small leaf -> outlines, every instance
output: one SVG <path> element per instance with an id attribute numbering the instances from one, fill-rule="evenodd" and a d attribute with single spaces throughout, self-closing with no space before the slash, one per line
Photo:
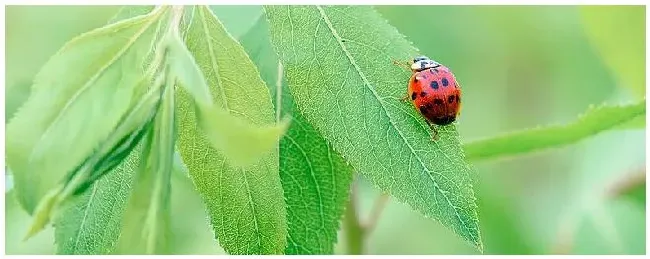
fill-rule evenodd
<path id="1" fill-rule="evenodd" d="M 431 132 L 424 119 L 411 104 L 399 101 L 406 93 L 406 86 L 411 72 L 393 64 L 393 60 L 410 59 L 418 52 L 390 25 L 370 7 L 344 6 L 329 7 L 267 6 L 266 10 L 273 43 L 285 68 L 290 90 L 298 108 L 305 117 L 357 171 L 361 172 L 381 190 L 408 204 L 424 215 L 438 220 L 481 251 L 482 247 L 471 177 L 472 169 L 464 160 L 455 125 L 440 127 L 438 141 L 432 141 Z M 461 82 L 464 75 L 458 75 Z"/>
<path id="2" fill-rule="evenodd" d="M 198 122 L 202 128 L 213 147 L 222 151 L 227 160 L 235 167 L 244 168 L 258 161 L 260 157 L 265 156 L 272 151 L 277 153 L 277 145 L 280 138 L 284 133 L 288 125 L 288 121 L 286 120 L 276 125 L 263 127 L 255 126 L 237 117 L 233 116 L 219 107 L 214 106 L 210 109 L 204 111 L 199 115 Z"/>
<path id="3" fill-rule="evenodd" d="M 167 254 L 168 241 L 170 233 L 169 229 L 170 213 L 170 198 L 171 188 L 170 181 L 174 158 L 174 148 L 176 131 L 175 126 L 174 80 L 172 75 L 166 74 L 167 80 L 162 101 L 153 124 L 144 143 L 142 156 L 144 159 L 137 172 L 134 185 L 124 217 L 124 221 L 116 253 L 121 254 Z"/>
<path id="4" fill-rule="evenodd" d="M 574 122 L 564 125 L 558 125 L 524 130 L 507 134 L 502 136 L 472 142 L 465 144 L 468 159 L 475 160 L 493 159 L 501 157 L 528 153 L 545 149 L 571 144 L 599 133 L 606 130 L 614 129 L 639 117 L 645 118 L 645 100 L 634 104 L 619 106 L 607 106 L 603 105 L 596 108 L 591 108 Z"/>
<path id="5" fill-rule="evenodd" d="M 644 96 L 646 87 L 645 80 L 646 73 L 645 68 L 645 30 L 645 15 L 646 11 L 644 6 L 579 6 L 580 12 L 585 29 L 586 34 L 602 57 L 607 65 L 611 68 L 621 84 L 631 90 L 636 95 L 640 97 Z"/>
<path id="6" fill-rule="evenodd" d="M 200 130 L 195 114 L 193 97 L 186 92 L 181 90 L 178 97 L 179 123 L 179 149 L 183 160 L 188 167 L 190 176 L 206 205 L 215 234 L 224 250 L 231 254 L 281 254 L 286 246 L 287 225 L 285 204 L 278 169 L 278 157 L 277 148 L 246 169 L 236 168 L 228 164 L 224 156 L 211 146 L 204 130 Z M 256 125 L 269 125 L 275 121 L 271 99 L 267 89 L 254 66 L 240 45 L 230 37 L 218 20 L 206 6 L 192 8 L 193 21 L 189 21 L 185 41 L 206 80 L 217 106 L 222 107 L 231 114 Z"/>
<path id="7" fill-rule="evenodd" d="M 131 100 L 143 75 L 143 61 L 149 49 L 154 30 L 151 25 L 157 21 L 162 12 L 157 12 L 150 15 L 136 17 L 103 27 L 84 34 L 68 42 L 41 70 L 35 78 L 31 95 L 7 126 L 7 162 L 14 172 L 17 196 L 20 202 L 29 213 L 33 213 L 39 201 L 68 174 L 85 160 L 94 150 L 98 144 L 110 134 L 131 105 Z"/>
<path id="8" fill-rule="evenodd" d="M 242 38 L 242 44 L 260 70 L 261 76 L 275 95 L 276 110 L 283 116 L 292 116 L 292 122 L 287 133 L 280 141 L 280 175 L 287 205 L 288 237 L 288 245 L 285 250 L 285 254 L 333 254 L 341 218 L 347 201 L 353 173 L 352 168 L 346 164 L 342 157 L 331 149 L 325 140 L 304 118 L 294 106 L 293 100 L 289 92 L 280 67 L 278 58 L 271 45 L 267 19 L 263 16 Z"/>
<path id="9" fill-rule="evenodd" d="M 204 77 L 194 59 L 194 58 L 180 38 L 178 34 L 171 34 L 166 40 L 169 48 L 170 70 L 178 79 L 179 82 L 193 98 L 199 109 L 211 108 L 213 98 L 209 88 L 205 81 Z"/>
<path id="10" fill-rule="evenodd" d="M 36 236 L 27 241 L 22 240 L 30 225 L 33 221 L 33 217 L 26 212 L 17 201 L 14 190 L 10 190 L 5 193 L 4 200 L 4 208 L 5 224 L 4 222 L 5 252 L 6 255 L 50 255 L 55 252 L 55 248 L 52 242 L 53 231 L 52 227 L 48 227 Z"/>

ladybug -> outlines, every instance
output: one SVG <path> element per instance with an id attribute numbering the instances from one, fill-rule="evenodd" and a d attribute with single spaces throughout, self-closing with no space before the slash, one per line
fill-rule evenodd
<path id="1" fill-rule="evenodd" d="M 408 84 L 408 95 L 403 98 L 404 101 L 408 99 L 425 118 L 430 127 L 434 131 L 433 140 L 437 139 L 437 130 L 435 125 L 445 126 L 454 122 L 459 114 L 461 105 L 461 92 L 459 84 L 450 69 L 431 59 L 425 56 L 420 56 L 413 59 L 410 68 L 413 73 Z"/>

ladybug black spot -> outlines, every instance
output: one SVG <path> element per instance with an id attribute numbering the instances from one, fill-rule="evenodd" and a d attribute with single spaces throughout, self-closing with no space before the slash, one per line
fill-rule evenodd
<path id="1" fill-rule="evenodd" d="M 421 92 L 420 95 L 420 97 L 424 97 L 428 94 L 425 92 Z"/>
<path id="2" fill-rule="evenodd" d="M 444 103 L 442 99 L 439 99 L 437 98 L 433 100 L 434 104 L 438 105 L 442 105 Z"/>
<path id="3" fill-rule="evenodd" d="M 453 103 L 455 98 L 457 97 L 455 95 L 451 95 L 449 96 L 448 97 L 448 101 L 449 103 Z"/>
<path id="4" fill-rule="evenodd" d="M 431 88 L 432 88 L 437 90 L 439 86 L 437 81 L 434 80 L 434 82 L 433 80 L 430 84 Z"/>
<path id="5" fill-rule="evenodd" d="M 449 84 L 448 80 L 446 79 L 448 78 L 443 78 L 441 81 L 443 86 L 448 86 Z"/>
<path id="6" fill-rule="evenodd" d="M 423 105 L 419 107 L 420 112 L 423 114 L 427 114 L 428 110 L 428 107 L 427 107 Z"/>
<path id="7" fill-rule="evenodd" d="M 417 93 L 413 92 L 411 96 L 411 99 L 414 100 L 416 99 L 417 95 Z"/>

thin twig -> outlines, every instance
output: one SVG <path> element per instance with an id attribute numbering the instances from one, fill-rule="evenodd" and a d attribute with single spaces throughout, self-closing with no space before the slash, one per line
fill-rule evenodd
<path id="1" fill-rule="evenodd" d="M 347 254 L 352 255 L 359 255 L 363 254 L 364 250 L 365 239 L 364 230 L 359 221 L 357 210 L 356 197 L 357 199 L 357 180 L 355 179 L 351 186 L 350 199 L 347 206 L 343 222 L 344 226 L 344 231 L 346 235 L 347 250 Z"/>
<path id="2" fill-rule="evenodd" d="M 611 198 L 612 197 L 617 197 L 621 195 L 626 193 L 632 189 L 644 184 L 645 184 L 646 180 L 646 175 L 645 168 L 641 168 L 636 170 L 635 169 L 635 173 L 627 175 L 624 179 L 614 182 L 607 191 L 606 196 Z"/>
<path id="3" fill-rule="evenodd" d="M 559 255 L 563 255 L 570 254 L 573 249 L 573 245 L 577 226 L 580 222 L 580 217 L 572 211 L 565 214 L 560 220 L 555 242 L 551 248 L 550 254 Z"/>
<path id="4" fill-rule="evenodd" d="M 388 194 L 384 193 L 382 193 L 374 202 L 369 218 L 364 225 L 365 233 L 367 235 L 371 234 L 374 230 L 382 213 L 384 210 L 389 199 L 389 198 Z"/>

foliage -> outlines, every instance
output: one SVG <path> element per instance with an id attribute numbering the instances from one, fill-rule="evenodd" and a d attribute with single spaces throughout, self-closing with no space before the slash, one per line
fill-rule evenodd
<path id="1" fill-rule="evenodd" d="M 105 12 L 109 21 L 95 29 L 81 28 L 69 35 L 81 34 L 64 44 L 33 76 L 24 71 L 19 77 L 34 79 L 32 84 L 13 75 L 7 94 L 7 162 L 14 184 L 6 195 L 8 221 L 23 222 L 10 230 L 28 238 L 26 245 L 53 233 L 56 254 L 165 254 L 188 253 L 179 246 L 202 242 L 220 247 L 228 254 L 325 254 L 366 252 L 391 253 L 412 236 L 452 253 L 545 253 L 530 238 L 533 227 L 521 227 L 526 216 L 516 208 L 525 187 L 502 188 L 523 170 L 511 170 L 507 161 L 490 168 L 497 158 L 520 156 L 555 147 L 556 152 L 590 145 L 590 140 L 645 128 L 645 113 L 642 36 L 642 13 L 635 7 L 618 8 L 611 12 L 597 7 L 584 7 L 574 14 L 552 11 L 553 15 L 580 17 L 587 37 L 575 41 L 593 47 L 606 65 L 603 69 L 594 53 L 585 54 L 588 64 L 571 76 L 544 67 L 547 45 L 525 41 L 533 37 L 525 30 L 543 10 L 519 8 L 477 9 L 486 23 L 440 25 L 444 17 L 473 17 L 477 14 L 452 7 L 426 7 L 437 12 L 430 21 L 416 20 L 432 32 L 426 34 L 408 22 L 422 10 L 363 6 L 159 6 L 129 6 Z M 410 103 L 400 101 L 411 72 L 392 63 L 425 53 L 453 67 L 464 89 L 464 109 L 459 122 L 439 128 L 438 140 L 431 140 L 431 130 Z M 525 84 L 535 84 L 538 79 L 561 96 L 587 88 L 590 92 L 558 110 L 566 124 L 556 124 L 535 115 L 535 103 L 499 114 L 488 113 L 490 102 L 514 104 L 494 93 L 530 96 Z M 428 230 L 403 227 L 391 211 L 398 207 L 389 204 L 385 217 L 393 217 L 371 233 L 381 212 L 373 207 L 369 222 L 360 219 L 368 206 L 357 203 L 372 198 L 362 187 L 367 183 L 369 188 L 388 195 L 406 209 L 400 214 L 432 219 L 423 223 L 443 226 L 434 233 L 414 234 Z M 477 68 L 470 59 L 501 52 L 510 52 L 503 66 L 516 72 L 502 89 L 479 87 L 493 79 L 495 66 Z M 504 121 L 514 121 L 519 115 L 533 121 L 537 128 L 508 127 L 508 134 L 481 133 L 482 140 L 467 141 L 465 129 L 487 130 Z M 645 184 L 637 180 L 612 192 L 614 200 L 631 200 L 636 207 L 645 206 Z M 454 33 L 450 28 L 510 33 L 505 43 L 467 47 L 481 35 Z M 592 105 L 618 89 L 604 84 L 631 88 L 635 103 L 620 105 Z M 584 213 L 601 210 L 596 204 L 561 215 L 572 230 Z M 601 218 L 594 216 L 595 228 L 606 236 L 618 236 Z M 567 248 L 565 241 L 582 234 L 569 231 L 558 237 L 557 252 Z M 576 119 L 565 116 L 583 105 L 595 106 Z M 567 70 L 577 59 L 558 59 L 552 67 Z M 525 70 L 529 63 L 542 67 L 537 71 L 558 77 L 535 78 L 538 74 Z M 476 120 L 478 105 L 485 105 L 489 119 Z M 591 204 L 590 194 L 580 194 L 571 202 Z M 551 94 L 537 98 L 547 108 L 553 106 Z M 190 197 L 198 204 L 188 211 L 181 200 Z M 369 242 L 370 234 L 390 237 L 390 245 L 380 239 Z M 200 238 L 182 233 L 196 232 L 188 229 L 206 230 Z M 534 177 L 526 173 L 518 183 L 523 186 Z M 509 24 L 506 17 L 519 17 L 520 24 Z M 532 46 L 538 46 L 536 54 L 524 54 Z M 538 166 L 545 163 L 543 155 L 537 154 Z M 403 238 L 391 233 L 408 230 Z M 340 240 L 339 230 L 351 232 Z M 582 80 L 583 73 L 598 75 Z M 623 43 L 610 36 L 618 33 Z M 340 227 L 346 209 L 346 224 Z M 362 248 L 372 242 L 373 250 Z M 599 79 L 604 85 L 590 85 Z"/>

